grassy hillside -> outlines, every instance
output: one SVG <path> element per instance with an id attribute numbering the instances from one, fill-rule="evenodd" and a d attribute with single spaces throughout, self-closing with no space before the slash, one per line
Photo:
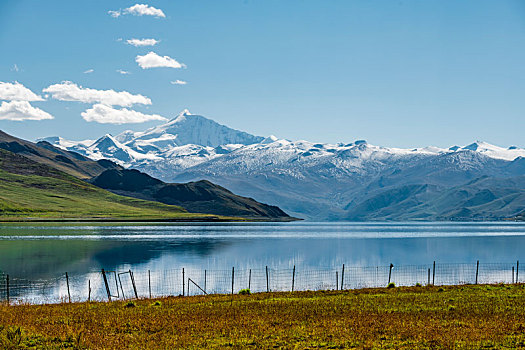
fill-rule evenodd
<path id="1" fill-rule="evenodd" d="M 47 218 L 114 219 L 136 220 L 145 219 L 149 220 L 160 219 L 190 219 L 199 217 L 212 219 L 217 216 L 188 213 L 180 207 L 126 197 L 117 195 L 89 184 L 72 176 L 43 164 L 37 163 L 25 157 L 0 149 L 0 220 L 16 220 L 32 218 Z"/>
<path id="2" fill-rule="evenodd" d="M 437 287 L 416 287 L 346 291 L 278 293 L 262 293 L 254 295 L 179 297 L 128 302 L 68 304 L 32 306 L 28 305 L 0 306 L 0 345 L 4 348 L 68 348 L 142 349 L 219 348 L 247 349 L 264 348 L 335 348 L 441 349 L 520 348 L 525 346 L 525 285 L 475 286 Z"/>
<path id="3" fill-rule="evenodd" d="M 156 201 L 167 204 L 180 206 L 191 212 L 225 215 L 230 216 L 240 216 L 253 219 L 258 219 L 288 221 L 295 220 L 277 207 L 258 202 L 251 198 L 239 196 L 222 187 L 205 180 L 180 184 L 163 182 L 137 170 L 117 169 L 109 169 L 89 181 L 95 185 L 121 195 L 142 199 Z"/>

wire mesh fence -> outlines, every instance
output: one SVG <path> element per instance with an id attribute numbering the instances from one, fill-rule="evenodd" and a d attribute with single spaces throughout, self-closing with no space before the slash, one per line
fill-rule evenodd
<path id="1" fill-rule="evenodd" d="M 519 261 L 515 263 L 480 263 L 468 264 L 446 263 L 434 263 L 430 265 L 394 265 L 366 267 L 346 266 L 323 268 L 272 268 L 267 266 L 253 269 L 244 269 L 212 270 L 192 268 L 186 268 L 162 270 L 130 270 L 114 271 L 104 270 L 77 276 L 64 275 L 60 277 L 38 280 L 30 280 L 15 277 L 0 271 L 0 301 L 11 303 L 50 303 L 113 300 L 211 294 L 236 294 L 245 289 L 256 292 L 357 289 L 361 288 L 386 287 L 390 282 L 398 286 L 425 285 L 443 285 L 517 283 L 524 281 L 519 274 Z"/>

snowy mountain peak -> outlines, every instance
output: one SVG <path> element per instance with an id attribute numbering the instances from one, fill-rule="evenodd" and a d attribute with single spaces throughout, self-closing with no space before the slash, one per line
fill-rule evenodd
<path id="1" fill-rule="evenodd" d="M 133 148 L 140 144 L 144 146 L 145 142 L 152 141 L 151 145 L 163 150 L 172 147 L 192 144 L 210 147 L 217 147 L 221 145 L 232 144 L 240 144 L 247 145 L 261 142 L 264 138 L 233 129 L 200 115 L 192 114 L 187 110 L 184 110 L 175 118 L 166 123 L 140 133 L 136 133 L 134 138 L 125 143 Z M 171 143 L 164 142 L 160 145 L 155 144 L 158 139 L 165 141 L 170 139 Z"/>
<path id="2" fill-rule="evenodd" d="M 263 144 L 267 144 L 272 143 L 278 141 L 278 138 L 276 136 L 272 135 L 270 135 L 270 136 L 264 139 L 259 143 Z"/>

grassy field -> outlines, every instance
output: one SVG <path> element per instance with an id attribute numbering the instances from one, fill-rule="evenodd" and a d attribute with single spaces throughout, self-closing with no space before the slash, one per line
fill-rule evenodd
<path id="1" fill-rule="evenodd" d="M 388 348 L 396 349 L 434 348 L 514 348 L 525 347 L 525 285 L 489 286 L 419 287 L 342 291 L 279 293 L 262 293 L 253 295 L 177 297 L 129 302 L 0 306 L 0 347 L 5 348 L 84 348 L 133 349 L 156 348 L 160 349 L 183 348 Z"/>
<path id="2" fill-rule="evenodd" d="M 37 219 L 97 219 L 139 220 L 194 219 L 211 220 L 215 219 L 224 220 L 229 218 L 212 215 L 188 213 L 181 207 L 116 195 L 112 193 L 94 186 L 65 173 L 0 149 L 0 221 L 15 221 Z"/>

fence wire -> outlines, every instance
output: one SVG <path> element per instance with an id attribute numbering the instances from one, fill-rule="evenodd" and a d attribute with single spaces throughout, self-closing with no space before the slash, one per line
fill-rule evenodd
<path id="1" fill-rule="evenodd" d="M 29 303 L 36 304 L 47 303 L 115 300 L 211 294 L 236 294 L 245 289 L 255 292 L 325 290 L 356 289 L 360 288 L 385 287 L 390 283 L 400 286 L 423 285 L 451 285 L 472 284 L 517 283 L 524 281 L 519 272 L 519 263 L 477 263 L 471 264 L 435 263 L 428 265 L 373 266 L 367 267 L 344 266 L 312 269 L 299 267 L 287 268 L 274 268 L 268 267 L 249 269 L 212 270 L 192 268 L 179 268 L 164 270 L 132 270 L 93 272 L 78 276 L 65 275 L 55 278 L 31 280 L 16 277 L 0 270 L 0 301 L 12 303 Z"/>

